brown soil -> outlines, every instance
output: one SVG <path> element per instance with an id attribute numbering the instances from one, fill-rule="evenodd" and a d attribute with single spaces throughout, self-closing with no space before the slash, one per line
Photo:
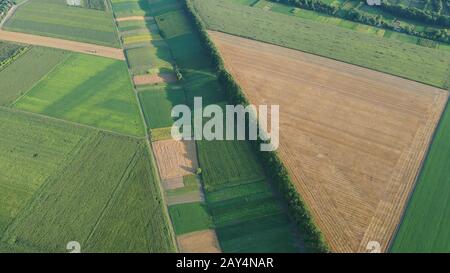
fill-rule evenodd
<path id="1" fill-rule="evenodd" d="M 207 230 L 185 234 L 177 237 L 178 244 L 181 252 L 184 253 L 221 253 L 220 249 L 215 232 L 214 230 Z"/>
<path id="2" fill-rule="evenodd" d="M 128 16 L 130 17 L 126 17 L 116 18 L 117 23 L 118 22 L 129 21 L 144 21 L 153 19 L 152 17 L 146 16 Z"/>
<path id="3" fill-rule="evenodd" d="M 4 40 L 12 42 L 22 43 L 54 48 L 83 53 L 100 56 L 121 60 L 126 60 L 122 49 L 114 48 L 91 44 L 55 38 L 41 36 L 0 30 L 0 40 Z"/>
<path id="4" fill-rule="evenodd" d="M 187 141 L 165 140 L 153 142 L 153 146 L 158 165 L 158 167 L 162 180 L 181 177 L 195 173 L 198 167 L 196 152 L 196 149 L 194 141 Z"/>
<path id="5" fill-rule="evenodd" d="M 133 79 L 135 85 L 147 85 L 154 84 L 177 82 L 177 77 L 173 74 L 163 73 L 159 74 L 147 75 L 142 75 L 134 76 Z"/>

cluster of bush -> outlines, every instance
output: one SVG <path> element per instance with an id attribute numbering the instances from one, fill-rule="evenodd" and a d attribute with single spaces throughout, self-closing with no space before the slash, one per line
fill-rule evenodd
<path id="1" fill-rule="evenodd" d="M 324 239 L 322 234 L 315 224 L 308 208 L 296 189 L 287 170 L 276 152 L 261 152 L 260 149 L 261 140 L 251 142 L 266 171 L 268 177 L 278 190 L 281 195 L 285 200 L 291 216 L 297 225 L 303 236 L 302 238 L 308 251 L 315 252 L 329 252 L 329 249 Z M 185 0 L 185 9 L 190 19 L 195 26 L 205 48 L 209 54 L 215 67 L 216 72 L 219 81 L 226 93 L 229 103 L 236 105 L 239 104 L 248 105 L 249 103 L 242 90 L 236 82 L 231 74 L 226 71 L 222 57 L 207 33 L 205 25 L 194 9 L 190 0 Z"/>
<path id="2" fill-rule="evenodd" d="M 84 0 L 83 4 L 85 8 L 100 10 L 104 11 L 106 9 L 105 5 L 105 1 L 103 0 Z"/>
<path id="3" fill-rule="evenodd" d="M 10 8 L 14 5 L 14 1 L 12 0 L 0 0 L 0 19 L 1 19 L 6 15 Z"/>
<path id="4" fill-rule="evenodd" d="M 398 5 L 394 5 L 384 2 L 381 3 L 381 5 L 372 7 L 378 8 L 395 16 L 401 17 L 436 26 L 436 28 L 427 28 L 426 31 L 416 31 L 414 24 L 398 24 L 394 21 L 386 20 L 381 14 L 377 15 L 373 15 L 362 11 L 356 8 L 346 9 L 340 7 L 325 3 L 320 0 L 270 0 L 276 2 L 280 2 L 297 7 L 315 11 L 338 17 L 356 22 L 401 32 L 420 37 L 447 43 L 450 43 L 450 37 L 444 27 L 450 27 L 450 17 L 433 12 L 420 10 L 416 8 L 409 8 Z"/>
<path id="5" fill-rule="evenodd" d="M 4 54 L 0 60 L 0 71 L 1 71 L 25 53 L 32 47 L 29 46 L 23 46 L 25 47 L 21 47 L 16 50 L 8 52 L 8 54 Z"/>

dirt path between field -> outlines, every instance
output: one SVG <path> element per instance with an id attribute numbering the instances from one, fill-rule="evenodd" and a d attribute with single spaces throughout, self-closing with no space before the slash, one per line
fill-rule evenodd
<path id="1" fill-rule="evenodd" d="M 134 76 L 133 79 L 135 85 L 145 85 L 152 84 L 169 83 L 176 82 L 177 78 L 175 74 L 163 73 L 162 73 L 158 75 L 142 75 Z"/>
<path id="2" fill-rule="evenodd" d="M 126 60 L 122 49 L 102 46 L 98 45 L 55 38 L 41 36 L 0 30 L 0 40 L 41 46 L 62 49 L 82 53 L 106 57 L 119 60 Z"/>
<path id="3" fill-rule="evenodd" d="M 128 17 L 116 18 L 117 23 L 118 22 L 131 21 L 144 21 L 153 19 L 153 17 L 145 16 L 130 16 Z"/>

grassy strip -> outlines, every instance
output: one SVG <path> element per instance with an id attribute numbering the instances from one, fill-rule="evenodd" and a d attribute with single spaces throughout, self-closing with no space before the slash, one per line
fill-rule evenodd
<path id="1" fill-rule="evenodd" d="M 447 104 L 447 108 L 443 114 L 423 167 L 408 205 L 398 231 L 391 247 L 391 252 L 408 253 L 418 252 L 425 253 L 435 252 L 448 253 L 450 250 L 450 231 L 448 227 L 450 226 L 450 203 L 448 199 L 450 192 L 450 177 L 448 174 L 448 167 L 450 163 L 450 144 L 448 140 L 450 137 L 450 104 Z"/>
<path id="2" fill-rule="evenodd" d="M 289 209 L 291 215 L 294 219 L 297 226 L 302 232 L 304 237 L 303 239 L 308 250 L 315 252 L 329 252 L 329 249 L 321 233 L 315 224 L 308 208 L 296 190 L 286 169 L 276 152 L 261 152 L 257 149 L 268 176 L 277 186 L 282 196 L 285 200 Z M 226 70 L 222 59 L 216 47 L 207 34 L 205 25 L 200 17 L 196 13 L 190 0 L 185 0 L 184 7 L 186 11 L 196 28 L 202 41 L 212 60 L 220 83 L 226 91 L 227 97 L 230 103 L 247 105 L 249 103 L 242 90 L 231 75 Z M 254 142 L 254 147 L 259 147 L 259 142 Z"/>

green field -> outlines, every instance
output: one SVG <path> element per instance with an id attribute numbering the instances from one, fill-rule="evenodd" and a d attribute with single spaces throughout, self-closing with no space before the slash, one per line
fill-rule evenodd
<path id="1" fill-rule="evenodd" d="M 32 47 L 31 49 L 4 69 L 0 71 L 0 105 L 8 105 L 12 103 L 21 95 L 34 86 L 37 81 L 38 81 L 48 73 L 56 66 L 64 60 L 70 53 L 66 51 L 40 47 Z"/>
<path id="2" fill-rule="evenodd" d="M 21 109 L 84 124 L 135 136 L 144 136 L 144 128 L 128 74 L 125 62 L 95 56 L 72 53 L 58 66 L 48 74 L 20 99 L 14 106 Z"/>
<path id="3" fill-rule="evenodd" d="M 429 48 L 375 36 L 368 35 L 343 28 L 296 17 L 267 12 L 258 8 L 247 7 L 227 1 L 207 0 L 191 0 L 199 14 L 203 19 L 209 29 L 217 30 L 236 35 L 275 44 L 339 60 L 414 80 L 442 88 L 449 75 L 447 70 L 450 65 L 450 52 Z"/>
<path id="4" fill-rule="evenodd" d="M 160 15 L 156 17 L 156 21 L 160 29 L 162 35 L 165 39 L 169 39 L 173 37 L 179 36 L 191 32 L 192 30 L 189 23 L 183 13 L 183 11 L 171 11 Z"/>
<path id="5" fill-rule="evenodd" d="M 144 29 L 151 29 L 155 30 L 153 26 L 155 26 L 154 20 L 140 21 L 142 20 L 132 20 L 130 21 L 124 21 L 118 22 L 118 26 L 120 31 L 124 32 L 137 30 Z"/>
<path id="6" fill-rule="evenodd" d="M 161 128 L 168 127 L 172 126 L 174 120 L 171 116 L 171 112 L 173 107 L 180 104 L 185 104 L 185 95 L 181 86 L 173 85 L 158 85 L 156 86 L 148 87 L 146 91 L 139 92 L 139 96 L 140 100 L 144 113 L 148 128 Z"/>
<path id="7" fill-rule="evenodd" d="M 54 37 L 115 47 L 119 47 L 119 42 L 115 32 L 111 13 L 106 11 L 68 6 L 65 0 L 31 0 L 23 5 L 16 11 L 14 15 L 5 25 L 5 29 L 9 30 Z"/>
<path id="8" fill-rule="evenodd" d="M 93 133 L 85 129 L 78 127 L 73 127 L 63 123 L 57 123 L 31 115 L 0 108 L 0 157 L 0 239 L 5 229 L 19 213 L 45 181 L 66 162 L 71 160 L 84 141 Z"/>
<path id="9" fill-rule="evenodd" d="M 169 207 L 169 212 L 171 217 L 175 232 L 178 235 L 213 228 L 213 223 L 205 205 L 199 202 L 195 203 L 190 203 L 173 205 Z"/>
<path id="10" fill-rule="evenodd" d="M 256 158 L 249 143 L 242 141 L 219 141 L 221 140 L 209 141 L 203 140 L 198 142 L 198 152 L 199 158 L 203 171 L 202 175 L 204 180 L 206 190 L 212 190 L 218 187 L 222 187 L 223 184 L 230 185 L 247 181 L 261 180 L 264 176 L 263 171 Z"/>
<path id="11" fill-rule="evenodd" d="M 146 11 L 144 10 L 148 9 L 148 2 L 144 0 L 112 0 L 112 8 L 115 15 L 119 18 L 121 17 L 134 16 L 146 15 Z"/>
<path id="12" fill-rule="evenodd" d="M 448 167 L 450 163 L 450 108 L 447 104 L 447 108 L 442 117 L 416 186 L 395 239 L 391 248 L 391 252 L 439 252 L 446 253 L 450 252 L 450 213 L 450 204 L 449 200 L 450 192 L 450 177 L 448 173 Z"/>
<path id="13" fill-rule="evenodd" d="M 74 240 L 80 242 L 83 252 L 171 252 L 175 250 L 165 215 L 157 180 L 154 175 L 155 171 L 151 166 L 151 159 L 144 141 L 107 133 L 10 109 L 0 108 L 0 128 L 2 132 L 0 136 L 0 195 L 2 202 L 0 209 L 0 252 L 16 251 L 33 252 L 67 252 L 66 243 Z"/>
<path id="14" fill-rule="evenodd" d="M 128 62 L 132 72 L 134 75 L 145 74 L 149 72 L 157 71 L 166 69 L 167 70 L 172 70 L 172 65 L 170 57 L 170 52 L 167 47 L 163 46 L 157 46 L 151 44 L 125 50 Z"/>

